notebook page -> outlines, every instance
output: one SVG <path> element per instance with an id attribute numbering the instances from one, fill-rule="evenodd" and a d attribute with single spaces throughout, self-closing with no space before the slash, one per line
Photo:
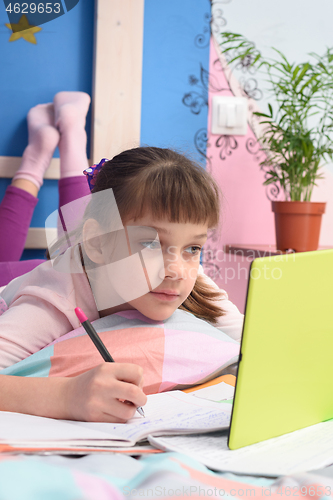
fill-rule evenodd
<path id="1" fill-rule="evenodd" d="M 292 432 L 276 438 L 271 439 L 236 450 L 229 450 L 227 443 L 228 432 L 223 432 L 185 436 L 149 437 L 149 441 L 152 445 L 164 450 L 175 451 L 189 455 L 212 469 L 247 474 L 274 476 L 294 474 L 317 469 L 333 463 L 333 420 L 325 422 Z"/>
<path id="2" fill-rule="evenodd" d="M 0 442 L 27 444 L 40 441 L 50 441 L 54 442 L 63 441 L 75 441 L 89 439 L 93 440 L 110 439 L 120 439 L 117 435 L 102 429 L 94 428 L 93 423 L 89 429 L 83 428 L 77 425 L 77 422 L 71 421 L 54 419 L 12 412 L 6 412 L 0 411 Z"/>
<path id="3" fill-rule="evenodd" d="M 103 429 L 105 425 L 108 425 L 111 433 L 116 433 L 119 437 L 132 442 L 136 442 L 148 436 L 148 435 L 185 433 L 202 432 L 208 432 L 229 427 L 231 412 L 231 404 L 218 403 L 194 397 L 190 394 L 186 394 L 180 391 L 172 391 L 161 393 L 148 396 L 147 404 L 144 407 L 145 419 L 137 414 L 125 424 L 105 424 L 99 423 L 93 424 L 95 428 L 99 428 Z M 84 422 L 76 423 L 80 426 L 89 428 L 92 424 Z"/>

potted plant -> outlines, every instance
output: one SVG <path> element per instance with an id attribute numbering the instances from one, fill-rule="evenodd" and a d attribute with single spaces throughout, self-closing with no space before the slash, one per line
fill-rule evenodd
<path id="1" fill-rule="evenodd" d="M 256 69 L 265 72 L 273 103 L 268 105 L 268 113 L 254 113 L 261 119 L 260 123 L 264 131 L 259 139 L 266 158 L 259 165 L 268 168 L 264 185 L 277 184 L 284 194 L 286 201 L 272 201 L 272 209 L 275 214 L 275 221 L 277 249 L 284 251 L 291 249 L 298 251 L 316 250 L 318 247 L 321 219 L 326 203 L 310 202 L 312 193 L 317 180 L 322 177 L 321 168 L 326 161 L 333 159 L 333 48 L 328 48 L 322 57 L 314 53 L 310 54 L 311 61 L 298 64 L 290 63 L 282 53 L 274 48 L 276 58 L 266 58 L 256 49 L 255 45 L 240 34 L 225 32 L 222 36 L 222 53 L 229 53 L 229 64 L 237 60 L 245 61 Z"/>

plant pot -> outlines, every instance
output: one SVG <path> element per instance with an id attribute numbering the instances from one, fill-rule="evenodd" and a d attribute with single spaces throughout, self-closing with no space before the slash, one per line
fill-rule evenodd
<path id="1" fill-rule="evenodd" d="M 297 252 L 312 251 L 318 248 L 321 223 L 322 215 L 325 211 L 326 203 L 322 202 L 288 201 L 272 201 L 272 210 L 275 216 L 276 245 L 278 250 L 285 251 L 291 249 Z"/>

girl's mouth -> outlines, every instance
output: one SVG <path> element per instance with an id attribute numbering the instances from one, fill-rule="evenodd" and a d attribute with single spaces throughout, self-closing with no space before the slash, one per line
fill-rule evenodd
<path id="1" fill-rule="evenodd" d="M 152 291 L 150 293 L 155 297 L 160 300 L 165 301 L 172 301 L 176 300 L 179 296 L 180 295 L 175 292 L 169 291 L 156 292 Z"/>

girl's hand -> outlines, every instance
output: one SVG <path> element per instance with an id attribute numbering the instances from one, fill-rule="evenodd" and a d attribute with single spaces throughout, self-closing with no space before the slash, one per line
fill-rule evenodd
<path id="1" fill-rule="evenodd" d="M 137 407 L 145 405 L 147 398 L 142 390 L 143 382 L 143 371 L 141 367 L 135 364 L 123 363 L 104 363 L 74 378 L 69 378 L 65 386 L 65 392 L 64 401 L 66 405 L 66 411 L 68 414 L 68 419 L 86 421 L 123 423 L 134 416 Z"/>

